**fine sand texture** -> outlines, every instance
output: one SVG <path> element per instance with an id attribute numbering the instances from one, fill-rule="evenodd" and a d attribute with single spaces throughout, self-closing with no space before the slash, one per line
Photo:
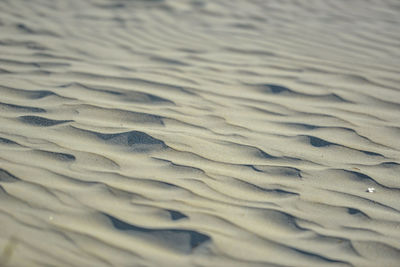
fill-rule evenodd
<path id="1" fill-rule="evenodd" d="M 71 266 L 93 267 L 158 266 L 385 266 L 400 266 L 400 2 L 396 0 L 215 0 L 0 0 L 0 266 L 14 267 Z"/>

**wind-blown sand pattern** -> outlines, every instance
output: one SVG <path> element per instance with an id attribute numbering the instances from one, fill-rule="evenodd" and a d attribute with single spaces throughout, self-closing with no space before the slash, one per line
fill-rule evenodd
<path id="1" fill-rule="evenodd" d="M 0 266 L 400 266 L 400 3 L 396 0 L 259 1 L 225 0 L 167 1 L 56 0 L 1 0 L 0 9 Z"/>

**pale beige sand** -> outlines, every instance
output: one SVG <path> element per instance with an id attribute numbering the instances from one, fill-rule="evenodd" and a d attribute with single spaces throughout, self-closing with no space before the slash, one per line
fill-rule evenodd
<path id="1" fill-rule="evenodd" d="M 0 8 L 0 266 L 400 266 L 400 3 L 396 0 L 374 1 L 360 0 L 294 1 L 201 0 L 191 1 L 31 0 L 1 0 Z"/>

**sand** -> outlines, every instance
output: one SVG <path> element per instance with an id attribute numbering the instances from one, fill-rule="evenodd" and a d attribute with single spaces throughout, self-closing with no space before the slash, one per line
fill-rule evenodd
<path id="1" fill-rule="evenodd" d="M 258 1 L 226 0 L 166 1 L 78 0 L 2 0 L 0 7 L 0 266 L 353 266 L 400 266 L 400 6 L 397 0 Z"/>

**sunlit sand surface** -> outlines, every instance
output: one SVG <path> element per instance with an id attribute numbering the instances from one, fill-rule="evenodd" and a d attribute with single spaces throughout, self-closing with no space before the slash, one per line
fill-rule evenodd
<path id="1" fill-rule="evenodd" d="M 400 4 L 397 0 L 373 1 L 359 0 L 295 1 L 189 0 L 185 1 L 59 0 L 2 0 L 0 7 L 0 266 L 344 266 L 400 266 Z"/>

